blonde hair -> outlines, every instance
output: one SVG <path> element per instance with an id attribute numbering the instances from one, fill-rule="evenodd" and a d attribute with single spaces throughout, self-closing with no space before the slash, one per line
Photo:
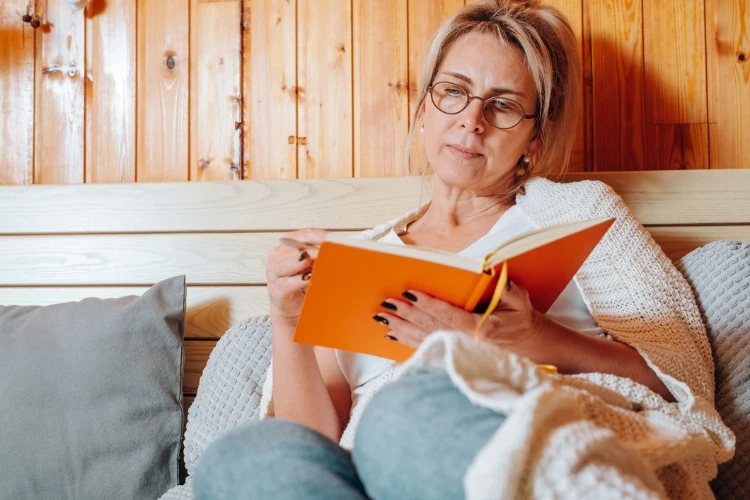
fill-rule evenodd
<path id="1" fill-rule="evenodd" d="M 418 103 L 415 109 L 406 145 L 406 170 L 410 172 L 413 134 L 421 107 L 428 93 L 427 89 L 434 79 L 452 43 L 468 33 L 492 34 L 509 46 L 519 49 L 523 55 L 535 86 L 537 111 L 534 133 L 539 142 L 540 146 L 525 175 L 516 186 L 510 186 L 514 194 L 520 188 L 524 179 L 529 176 L 547 176 L 564 171 L 569 163 L 577 129 L 578 115 L 582 92 L 582 77 L 575 36 L 569 24 L 560 11 L 552 7 L 540 5 L 538 0 L 491 0 L 465 6 L 443 23 L 435 34 L 423 69 L 418 88 Z M 426 173 L 429 165 L 425 166 L 420 173 Z"/>

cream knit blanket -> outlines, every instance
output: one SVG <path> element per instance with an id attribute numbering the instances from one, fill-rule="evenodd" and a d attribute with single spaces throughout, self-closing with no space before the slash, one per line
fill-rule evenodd
<path id="1" fill-rule="evenodd" d="M 509 498 L 714 498 L 707 482 L 717 474 L 717 464 L 732 458 L 735 438 L 714 409 L 714 373 L 711 353 L 699 312 L 689 285 L 615 192 L 604 183 L 590 181 L 562 184 L 536 178 L 526 183 L 526 194 L 517 196 L 517 203 L 538 227 L 602 216 L 614 216 L 618 219 L 575 276 L 594 318 L 612 338 L 636 348 L 678 401 L 670 404 L 646 387 L 625 378 L 597 373 L 570 376 L 541 374 L 529 360 L 455 332 L 433 332 L 406 363 L 392 367 L 367 385 L 368 391 L 352 411 L 350 422 L 342 437 L 340 445 L 351 449 L 359 418 L 371 398 L 384 385 L 424 365 L 446 369 L 457 387 L 473 402 L 509 416 L 473 462 L 464 479 L 468 499 Z M 379 238 L 393 227 L 417 218 L 424 212 L 425 207 L 361 234 L 365 238 Z M 260 415 L 272 416 L 272 368 L 268 369 Z"/>

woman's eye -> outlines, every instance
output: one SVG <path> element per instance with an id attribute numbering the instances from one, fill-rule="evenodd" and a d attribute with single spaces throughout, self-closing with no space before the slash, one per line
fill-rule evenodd
<path id="1" fill-rule="evenodd" d="M 453 88 L 448 88 L 446 91 L 447 94 L 451 96 L 459 96 L 465 93 L 461 90 L 462 89 L 455 87 L 451 87 Z"/>
<path id="2" fill-rule="evenodd" d="M 493 102 L 493 108 L 498 111 L 511 111 L 514 109 L 513 108 L 510 104 L 505 101 L 501 99 L 495 99 Z"/>

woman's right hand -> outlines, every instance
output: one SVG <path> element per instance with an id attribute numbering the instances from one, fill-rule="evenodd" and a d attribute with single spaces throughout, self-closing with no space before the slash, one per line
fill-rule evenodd
<path id="1" fill-rule="evenodd" d="M 284 244 L 280 244 L 269 252 L 266 269 L 266 274 L 272 322 L 277 325 L 295 328 L 300 315 L 303 301 L 315 260 L 318 254 L 318 249 L 296 249 Z M 290 232 L 282 235 L 286 238 L 319 246 L 326 238 L 327 230 L 309 228 Z"/>

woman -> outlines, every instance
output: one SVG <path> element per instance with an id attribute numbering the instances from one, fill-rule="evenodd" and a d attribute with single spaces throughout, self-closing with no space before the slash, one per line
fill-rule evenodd
<path id="1" fill-rule="evenodd" d="M 696 305 L 685 282 L 615 194 L 599 183 L 558 184 L 542 179 L 567 165 L 576 128 L 581 76 L 572 30 L 559 12 L 534 1 L 498 0 L 464 7 L 439 28 L 426 61 L 413 122 L 423 136 L 427 161 L 434 175 L 431 202 L 415 212 L 362 235 L 389 243 L 427 246 L 480 259 L 502 241 L 535 227 L 598 216 L 616 216 L 618 221 L 547 314 L 535 311 L 522 287 L 510 284 L 499 306 L 480 330 L 481 343 L 468 342 L 480 317 L 415 290 L 406 290 L 401 297 L 386 297 L 376 318 L 390 340 L 421 348 L 403 367 L 374 357 L 297 344 L 291 341 L 307 283 L 313 273 L 316 253 L 280 246 L 270 253 L 267 271 L 273 329 L 273 366 L 264 397 L 273 392 L 273 418 L 238 429 L 212 447 L 197 466 L 196 487 L 197 498 L 448 498 L 555 494 L 556 487 L 571 494 L 620 494 L 636 491 L 646 495 L 711 494 L 706 482 L 715 474 L 715 463 L 731 456 L 732 437 L 713 409 L 713 369 L 709 347 Z M 702 445 L 661 437 L 638 412 L 643 408 L 657 413 Z M 319 244 L 326 231 L 309 229 L 288 234 L 295 239 Z M 563 376 L 548 376 L 535 371 L 536 364 L 554 365 Z M 571 448 L 580 451 L 568 461 L 560 459 Z M 669 444 L 674 453 L 668 457 L 659 452 Z"/>

